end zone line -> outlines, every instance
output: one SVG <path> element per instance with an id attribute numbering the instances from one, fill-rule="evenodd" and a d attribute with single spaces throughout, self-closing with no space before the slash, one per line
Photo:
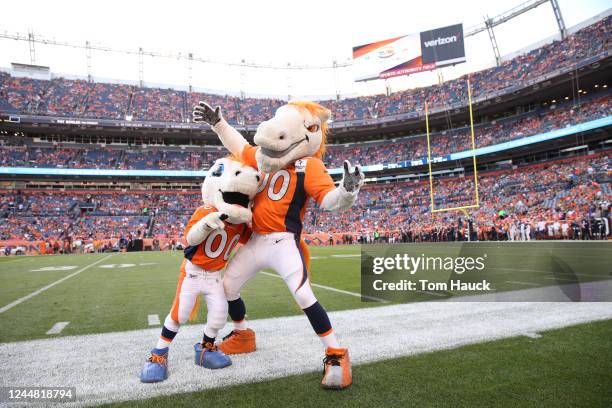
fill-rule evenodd
<path id="1" fill-rule="evenodd" d="M 114 255 L 110 254 L 100 259 L 95 262 L 88 265 L 79 270 L 45 286 L 39 289 L 0 308 L 0 313 L 3 313 L 39 294 L 57 285 L 74 276 L 75 276 L 91 267 L 96 265 Z"/>
<path id="2" fill-rule="evenodd" d="M 389 301 L 382 299 L 361 294 L 331 287 L 310 282 L 310 285 L 318 288 L 323 289 L 356 297 L 363 298 L 383 303 L 390 303 Z M 276 274 L 271 273 L 263 271 L 259 273 L 269 276 L 282 279 L 282 277 Z"/>

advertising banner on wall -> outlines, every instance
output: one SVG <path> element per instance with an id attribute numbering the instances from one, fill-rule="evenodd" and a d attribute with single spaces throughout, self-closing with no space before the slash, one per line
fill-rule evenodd
<path id="1" fill-rule="evenodd" d="M 465 62 L 464 36 L 462 23 L 449 26 L 374 42 L 353 47 L 354 72 L 356 81 L 364 81 L 376 79 L 383 79 L 426 71 L 449 65 Z"/>

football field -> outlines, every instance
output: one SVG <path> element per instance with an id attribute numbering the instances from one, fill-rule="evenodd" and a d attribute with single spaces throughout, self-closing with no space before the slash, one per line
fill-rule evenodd
<path id="1" fill-rule="evenodd" d="M 610 406 L 612 383 L 612 308 L 609 303 L 422 302 L 406 304 L 361 301 L 360 256 L 359 246 L 312 248 L 312 283 L 318 299 L 328 309 L 341 341 L 350 347 L 354 364 L 355 385 L 343 392 L 331 393 L 318 389 L 322 354 L 321 345 L 282 281 L 269 270 L 256 276 L 243 290 L 248 316 L 258 335 L 258 352 L 233 358 L 234 365 L 216 373 L 194 366 L 192 344 L 200 339 L 205 311 L 178 335 L 170 354 L 170 378 L 162 384 L 139 384 L 137 373 L 155 342 L 174 295 L 182 252 L 153 252 L 0 258 L 0 354 L 5 368 L 0 386 L 77 386 L 77 405 L 95 405 L 114 401 L 145 406 L 190 405 L 209 402 L 215 405 L 250 406 L 266 397 L 272 406 L 367 406 L 444 406 L 489 406 L 494 403 L 528 406 Z M 532 264 L 505 271 L 499 264 L 496 273 L 504 275 L 500 291 L 544 290 L 575 278 L 566 271 L 554 273 Z M 581 282 L 610 285 L 611 277 L 607 257 L 599 260 L 601 268 L 593 273 L 576 272 Z M 489 250 L 503 253 L 509 265 L 526 254 L 522 248 L 497 244 Z M 568 252 L 566 263 L 579 265 L 586 251 Z M 432 244 L 433 250 L 444 251 L 438 244 Z"/>
<path id="2" fill-rule="evenodd" d="M 49 337 L 45 333 L 57 322 L 69 322 L 60 335 L 75 335 L 132 330 L 148 328 L 148 315 L 157 315 L 162 322 L 169 311 L 174 297 L 180 265 L 184 256 L 181 251 L 171 252 L 152 252 L 0 258 L 0 324 L 11 329 L 0 333 L 0 343 Z M 312 282 L 321 286 L 314 286 L 315 293 L 328 310 L 343 310 L 365 307 L 371 304 L 360 302 L 359 247 L 314 248 L 312 264 Z M 247 305 L 249 320 L 301 314 L 282 279 L 268 273 L 259 275 L 247 284 L 242 293 Z M 81 270 L 81 272 L 37 294 L 6 310 L 6 306 Z M 195 324 L 202 324 L 205 313 L 200 314 Z"/>

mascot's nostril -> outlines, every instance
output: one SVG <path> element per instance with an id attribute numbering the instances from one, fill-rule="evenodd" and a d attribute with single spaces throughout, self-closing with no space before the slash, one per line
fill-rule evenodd
<path id="1" fill-rule="evenodd" d="M 260 182 L 260 176 L 258 175 L 254 176 L 256 177 L 257 182 Z"/>
<path id="2" fill-rule="evenodd" d="M 241 174 L 241 172 L 242 171 L 238 170 L 235 172 L 235 176 L 237 176 Z"/>

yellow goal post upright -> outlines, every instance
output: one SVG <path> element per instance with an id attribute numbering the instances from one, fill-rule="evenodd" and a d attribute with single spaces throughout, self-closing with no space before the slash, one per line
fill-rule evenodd
<path id="1" fill-rule="evenodd" d="M 427 148 L 427 156 L 429 177 L 431 209 L 432 217 L 435 213 L 449 211 L 462 211 L 469 220 L 470 217 L 467 209 L 476 209 L 480 207 L 479 202 L 479 196 L 477 170 L 475 140 L 472 104 L 470 81 L 468 76 L 467 83 L 468 102 L 471 134 L 471 143 L 475 191 L 475 203 L 470 205 L 436 209 L 435 207 L 432 166 L 430 137 L 429 122 L 428 105 L 425 101 L 425 116 L 426 126 Z M 467 240 L 471 240 L 470 236 Z"/>

